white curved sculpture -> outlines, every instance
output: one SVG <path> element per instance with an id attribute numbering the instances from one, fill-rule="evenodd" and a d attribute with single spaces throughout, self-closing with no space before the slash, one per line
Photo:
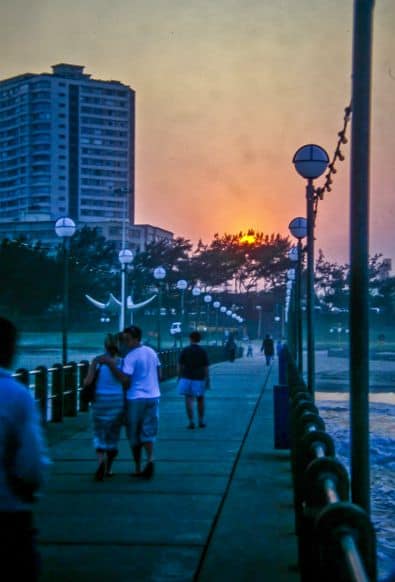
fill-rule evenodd
<path id="1" fill-rule="evenodd" d="M 121 302 L 110 292 L 108 301 L 105 303 L 97 301 L 87 294 L 85 296 L 89 302 L 99 309 L 104 310 L 112 314 L 121 313 Z M 134 303 L 132 297 L 130 296 L 127 297 L 127 309 L 132 311 L 131 316 L 135 310 L 143 307 L 153 301 L 158 295 L 154 295 L 146 300 L 138 303 Z"/>

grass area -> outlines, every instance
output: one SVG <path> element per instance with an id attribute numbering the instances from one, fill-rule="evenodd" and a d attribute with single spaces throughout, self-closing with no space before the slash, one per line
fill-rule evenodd
<path id="1" fill-rule="evenodd" d="M 24 332 L 20 338 L 20 345 L 24 350 L 30 348 L 57 348 L 61 345 L 62 337 L 61 332 Z M 96 349 L 102 349 L 105 334 L 103 331 L 97 332 L 70 332 L 68 335 L 68 344 L 70 348 L 81 349 L 79 348 Z"/>

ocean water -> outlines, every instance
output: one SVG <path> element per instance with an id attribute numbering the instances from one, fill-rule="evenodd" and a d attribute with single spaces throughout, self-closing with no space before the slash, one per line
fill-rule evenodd
<path id="1" fill-rule="evenodd" d="M 395 569 L 395 392 L 380 393 L 376 392 L 370 396 L 370 413 L 369 417 L 370 437 L 371 506 L 371 516 L 376 531 L 377 541 L 377 553 L 379 580 L 384 581 Z M 349 402 L 348 395 L 342 392 L 316 392 L 316 401 L 322 417 L 326 424 L 326 429 L 335 441 L 337 458 L 347 467 L 350 475 L 350 443 Z"/>

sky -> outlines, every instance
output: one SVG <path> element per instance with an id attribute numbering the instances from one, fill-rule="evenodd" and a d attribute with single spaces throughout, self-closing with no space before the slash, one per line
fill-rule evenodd
<path id="1" fill-rule="evenodd" d="M 210 242 L 215 233 L 234 233 L 252 228 L 261 232 L 287 235 L 290 219 L 305 215 L 305 183 L 292 166 L 293 153 L 303 144 L 315 143 L 325 148 L 332 157 L 339 132 L 343 125 L 344 108 L 350 103 L 353 1 L 347 0 L 180 0 L 2 0 L 0 7 L 0 49 L 2 56 L 2 78 L 26 72 L 51 72 L 51 65 L 61 62 L 83 65 L 94 78 L 119 80 L 136 90 L 136 222 L 157 225 L 193 241 Z M 378 0 L 375 7 L 374 24 L 371 170 L 370 253 L 382 253 L 395 261 L 394 212 L 395 170 L 395 1 Z M 347 263 L 349 255 L 349 143 L 344 146 L 345 162 L 338 163 L 333 188 L 319 205 L 316 227 L 316 248 L 321 248 L 328 259 Z"/>

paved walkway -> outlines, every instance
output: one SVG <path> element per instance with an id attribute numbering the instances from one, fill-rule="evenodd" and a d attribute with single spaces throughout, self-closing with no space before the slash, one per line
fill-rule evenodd
<path id="1" fill-rule="evenodd" d="M 162 383 L 160 432 L 156 450 L 156 474 L 152 481 L 135 481 L 128 476 L 133 466 L 126 440 L 122 440 L 119 458 L 114 465 L 115 477 L 98 484 L 91 479 L 96 466 L 87 414 L 66 421 L 65 425 L 48 427 L 53 467 L 47 490 L 37 507 L 37 518 L 44 582 L 83 582 L 175 581 L 230 582 L 264 580 L 269 582 L 296 581 L 296 539 L 294 535 L 291 478 L 288 452 L 273 450 L 272 386 L 277 379 L 277 369 L 266 370 L 262 356 L 212 366 L 212 388 L 207 397 L 207 429 L 187 430 L 183 401 L 176 393 L 175 380 Z"/>

